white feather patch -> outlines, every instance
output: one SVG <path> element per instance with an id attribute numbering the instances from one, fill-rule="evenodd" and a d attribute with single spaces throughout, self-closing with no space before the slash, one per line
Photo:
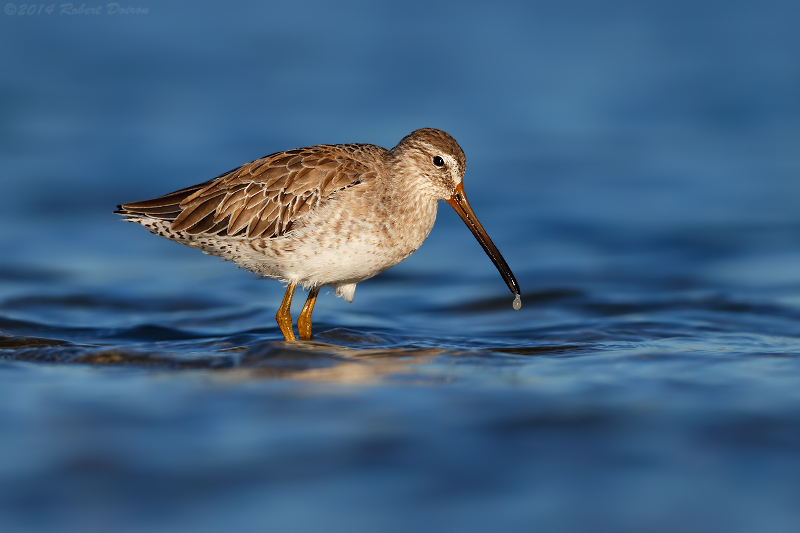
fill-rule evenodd
<path id="1" fill-rule="evenodd" d="M 343 299 L 348 302 L 352 302 L 354 295 L 356 284 L 354 283 L 347 284 L 336 284 L 334 287 L 336 296 L 343 297 Z"/>

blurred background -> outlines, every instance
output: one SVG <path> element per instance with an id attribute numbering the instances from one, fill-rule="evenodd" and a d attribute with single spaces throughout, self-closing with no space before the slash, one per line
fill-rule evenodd
<path id="1" fill-rule="evenodd" d="M 137 1 L 117 4 L 5 4 L 0 19 L 0 418 L 0 525 L 9 531 L 282 529 L 330 531 L 400 531 L 430 523 L 432 528 L 574 531 L 796 531 L 800 524 L 800 129 L 800 5 L 791 1 L 436 2 L 236 3 Z M 389 148 L 421 126 L 443 129 L 458 139 L 468 158 L 465 188 L 473 207 L 521 283 L 524 308 L 512 312 L 512 296 L 470 233 L 446 204 L 428 241 L 406 262 L 359 286 L 352 305 L 323 292 L 314 314 L 316 343 L 285 346 L 273 320 L 284 288 L 120 221 L 110 212 L 120 203 L 150 198 L 203 181 L 271 152 L 321 143 L 366 142 Z"/>

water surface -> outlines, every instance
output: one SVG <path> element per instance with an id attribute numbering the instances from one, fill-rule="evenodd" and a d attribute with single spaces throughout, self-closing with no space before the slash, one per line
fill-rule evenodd
<path id="1" fill-rule="evenodd" d="M 464 530 L 794 532 L 800 525 L 800 189 L 800 72 L 796 6 L 781 2 L 612 2 L 577 2 L 545 4 L 318 4 L 271 6 L 175 2 L 138 15 L 0 15 L 3 56 L 0 77 L 0 444 L 0 529 L 12 531 L 154 531 L 277 530 L 355 531 Z M 317 143 L 370 142 L 388 147 L 419 126 L 445 129 L 461 143 L 469 163 L 464 185 L 472 205 L 524 289 L 521 311 L 478 243 L 445 203 L 430 238 L 408 261 L 358 286 L 352 305 L 323 290 L 315 309 L 313 342 L 285 344 L 274 321 L 283 287 L 119 221 L 111 212 L 117 203 L 149 198 L 198 182 L 273 151 Z"/>

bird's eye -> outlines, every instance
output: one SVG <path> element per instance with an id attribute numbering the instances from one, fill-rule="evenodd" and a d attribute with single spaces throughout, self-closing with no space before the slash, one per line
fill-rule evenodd
<path id="1" fill-rule="evenodd" d="M 444 162 L 443 158 L 439 156 L 435 156 L 433 159 L 433 164 L 438 167 L 440 167 L 444 165 Z"/>

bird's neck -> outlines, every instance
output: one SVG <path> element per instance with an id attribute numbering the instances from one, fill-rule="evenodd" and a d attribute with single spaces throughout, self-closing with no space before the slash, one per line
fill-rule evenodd
<path id="1" fill-rule="evenodd" d="M 376 203 L 387 211 L 382 218 L 387 224 L 387 232 L 393 240 L 400 241 L 396 245 L 408 248 L 408 254 L 417 249 L 429 234 L 434 224 L 436 218 L 438 201 L 424 189 L 424 184 L 412 175 L 391 175 L 378 190 L 383 199 Z"/>

